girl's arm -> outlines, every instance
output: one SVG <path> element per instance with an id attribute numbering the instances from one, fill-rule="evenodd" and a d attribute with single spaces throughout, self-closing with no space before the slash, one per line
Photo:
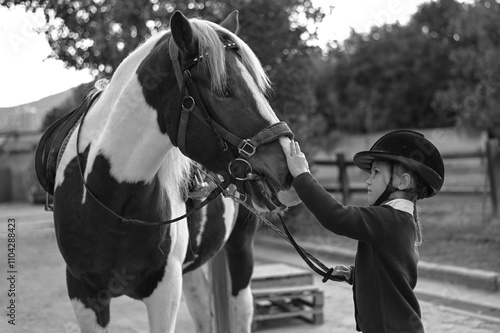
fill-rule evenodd
<path id="1" fill-rule="evenodd" d="M 400 219 L 396 210 L 386 207 L 368 207 L 344 206 L 322 187 L 310 173 L 303 173 L 293 180 L 293 185 L 301 200 L 321 224 L 326 228 L 334 233 L 368 243 L 374 244 L 383 242 L 394 233 L 398 229 L 394 221 Z"/>
<path id="2" fill-rule="evenodd" d="M 324 227 L 338 234 L 369 243 L 375 243 L 383 241 L 393 234 L 395 230 L 393 222 L 398 217 L 394 215 L 396 212 L 386 207 L 372 207 L 368 208 L 349 206 L 344 206 L 328 193 L 316 180 L 309 172 L 308 163 L 297 142 L 291 141 L 289 146 L 284 144 L 282 147 L 287 159 L 288 166 L 291 173 L 294 178 L 293 185 L 302 201 Z"/>

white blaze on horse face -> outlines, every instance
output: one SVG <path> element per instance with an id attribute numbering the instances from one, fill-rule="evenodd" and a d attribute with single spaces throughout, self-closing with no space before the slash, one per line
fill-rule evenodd
<path id="1" fill-rule="evenodd" d="M 272 124 L 279 122 L 279 120 L 264 95 L 258 87 L 255 82 L 252 76 L 243 64 L 243 63 L 237 60 L 237 64 L 246 83 L 254 98 L 258 109 L 261 115 Z"/>
<path id="2" fill-rule="evenodd" d="M 278 198 L 281 203 L 288 207 L 291 207 L 301 203 L 301 199 L 299 198 L 297 193 L 294 188 L 290 188 L 289 190 L 285 191 L 280 191 L 278 194 Z M 279 138 L 280 145 L 281 145 L 284 151 L 284 153 L 286 152 L 290 153 L 290 145 L 291 141 L 290 138 L 284 136 Z"/>

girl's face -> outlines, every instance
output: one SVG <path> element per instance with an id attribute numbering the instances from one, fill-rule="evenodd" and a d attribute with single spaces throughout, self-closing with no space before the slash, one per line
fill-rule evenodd
<path id="1" fill-rule="evenodd" d="M 390 169 L 388 163 L 383 162 L 379 161 L 373 161 L 371 168 L 371 173 L 369 177 L 366 181 L 368 186 L 367 190 L 368 202 L 369 205 L 373 205 L 380 196 L 384 191 L 390 179 Z"/>

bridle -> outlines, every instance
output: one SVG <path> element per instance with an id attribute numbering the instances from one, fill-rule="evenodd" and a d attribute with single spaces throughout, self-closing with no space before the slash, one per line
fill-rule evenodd
<path id="1" fill-rule="evenodd" d="M 193 115 L 211 130 L 215 137 L 221 150 L 227 153 L 231 156 L 231 160 L 228 165 L 227 169 L 229 176 L 241 181 L 248 180 L 256 180 L 260 177 L 253 172 L 253 168 L 247 159 L 254 155 L 258 147 L 262 145 L 276 140 L 283 135 L 293 139 L 293 133 L 285 122 L 279 122 L 268 126 L 252 137 L 248 139 L 242 139 L 217 122 L 214 116 L 214 113 L 209 104 L 205 103 L 194 79 L 190 72 L 191 68 L 199 63 L 206 55 L 200 55 L 192 59 L 187 61 L 182 69 L 179 59 L 179 50 L 172 37 L 170 37 L 169 44 L 169 52 L 177 82 L 182 97 L 181 106 L 181 114 L 178 128 L 177 141 L 178 148 L 187 156 L 185 140 L 187 136 L 187 129 L 190 115 Z M 233 174 L 234 166 L 237 163 L 243 163 L 246 169 L 251 170 L 243 176 L 245 177 L 238 176 Z M 235 42 L 224 42 L 223 45 L 226 50 L 237 50 L 238 48 Z"/>
<path id="2" fill-rule="evenodd" d="M 231 159 L 227 166 L 227 170 L 219 173 L 222 179 L 208 195 L 207 197 L 184 215 L 169 220 L 159 221 L 145 221 L 137 219 L 126 218 L 116 213 L 99 200 L 86 183 L 78 151 L 81 130 L 87 113 L 90 107 L 82 115 L 77 133 L 76 144 L 76 154 L 79 171 L 83 184 L 89 196 L 100 206 L 116 218 L 128 224 L 146 226 L 157 226 L 170 224 L 179 221 L 192 215 L 224 192 L 230 184 L 236 181 L 254 181 L 260 179 L 259 175 L 254 173 L 248 158 L 254 155 L 258 147 L 275 140 L 282 136 L 293 138 L 293 133 L 285 122 L 279 122 L 268 126 L 249 139 L 242 139 L 225 128 L 214 119 L 214 114 L 209 105 L 205 103 L 191 74 L 190 69 L 208 55 L 200 55 L 187 61 L 182 70 L 179 60 L 179 51 L 172 37 L 170 37 L 169 46 L 169 51 L 178 85 L 181 92 L 181 114 L 178 129 L 177 144 L 182 153 L 187 155 L 185 141 L 189 119 L 191 113 L 205 125 L 210 128 L 217 140 L 219 146 L 223 152 L 230 154 Z M 249 170 L 243 177 L 238 176 L 233 173 L 235 163 L 243 163 L 245 168 Z M 223 43 L 224 49 L 238 49 L 235 42 L 227 42 Z M 160 117 L 164 127 L 167 123 L 165 117 Z"/>

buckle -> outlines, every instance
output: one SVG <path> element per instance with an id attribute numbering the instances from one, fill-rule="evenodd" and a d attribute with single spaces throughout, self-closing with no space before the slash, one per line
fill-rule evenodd
<path id="1" fill-rule="evenodd" d="M 239 155 L 244 154 L 248 157 L 250 157 L 254 155 L 256 151 L 256 147 L 253 145 L 249 139 L 245 139 L 239 144 L 238 149 Z"/>

